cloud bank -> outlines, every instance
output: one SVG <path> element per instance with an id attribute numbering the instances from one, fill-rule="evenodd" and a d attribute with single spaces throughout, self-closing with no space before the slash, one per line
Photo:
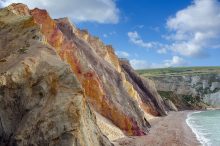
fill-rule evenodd
<path id="1" fill-rule="evenodd" d="M 162 54 L 166 54 L 168 53 L 173 55 L 172 59 L 168 60 L 164 60 L 161 64 L 155 66 L 164 67 L 179 66 L 183 66 L 187 64 L 184 60 L 184 58 L 198 58 L 200 59 L 209 56 L 208 51 L 210 49 L 220 49 L 220 1 L 216 0 L 194 0 L 189 6 L 179 11 L 174 15 L 168 18 L 165 26 L 168 35 L 162 35 L 162 38 L 165 38 L 167 41 L 166 45 L 158 42 L 152 42 L 144 41 L 137 31 L 128 32 L 128 37 L 130 42 L 131 42 L 139 47 L 150 49 L 154 49 L 157 53 Z M 142 65 L 145 66 L 152 67 L 152 64 L 147 62 L 143 60 L 133 60 L 134 67 L 138 67 Z"/>
<path id="2" fill-rule="evenodd" d="M 183 66 L 187 65 L 187 62 L 182 58 L 178 56 L 172 56 L 174 57 L 170 60 L 165 60 L 163 66 L 166 67 L 172 67 L 179 66 Z"/>
<path id="3" fill-rule="evenodd" d="M 140 47 L 147 48 L 152 48 L 157 49 L 157 52 L 161 54 L 165 53 L 169 50 L 174 52 L 182 56 L 198 57 L 202 57 L 207 56 L 205 49 L 220 48 L 220 2 L 217 0 L 194 0 L 191 5 L 184 9 L 179 11 L 172 17 L 167 20 L 166 27 L 169 34 L 163 37 L 172 42 L 168 44 L 163 44 L 156 42 L 151 42 L 143 41 L 140 35 L 136 31 L 132 32 L 128 32 L 128 36 L 130 41 Z"/>
<path id="4" fill-rule="evenodd" d="M 158 47 L 156 46 L 159 45 L 158 43 L 154 42 L 147 42 L 143 41 L 141 37 L 138 33 L 139 32 L 135 31 L 133 32 L 128 32 L 128 36 L 130 41 L 131 42 L 136 45 L 140 47 L 147 48 L 147 49 L 152 48 Z"/>
<path id="5" fill-rule="evenodd" d="M 130 55 L 128 52 L 122 51 L 116 51 L 117 56 L 120 58 L 128 58 Z"/>
<path id="6" fill-rule="evenodd" d="M 72 19 L 73 21 L 78 22 L 83 22 L 88 21 L 92 22 L 105 23 L 114 23 L 112 24 L 118 23 L 119 19 L 119 9 L 117 8 L 115 0 L 64 0 L 66 1 L 58 0 L 10 0 L 6 0 L 4 1 L 0 1 L 0 5 L 5 6 L 6 6 L 12 3 L 22 3 L 27 4 L 30 8 L 34 8 L 36 7 L 46 9 L 50 14 L 53 18 L 68 17 Z"/>
<path id="7" fill-rule="evenodd" d="M 174 41 L 170 47 L 173 51 L 179 53 L 180 55 L 187 56 L 193 56 L 197 57 L 204 56 L 204 53 L 205 49 L 209 49 L 219 45 L 220 44 L 219 39 L 220 41 L 220 2 L 217 0 L 193 0 L 195 1 L 191 5 L 184 9 L 177 12 L 175 16 L 168 19 L 167 24 L 168 29 L 172 31 L 171 35 L 167 36 L 170 40 Z"/>
<path id="8" fill-rule="evenodd" d="M 145 60 L 135 59 L 131 59 L 130 62 L 131 66 L 135 69 L 139 69 L 154 68 L 158 68 L 171 67 L 184 66 L 188 65 L 188 62 L 187 62 L 182 58 L 178 56 L 174 56 L 170 59 L 164 60 L 163 62 L 159 64 L 155 63 L 148 62 Z"/>

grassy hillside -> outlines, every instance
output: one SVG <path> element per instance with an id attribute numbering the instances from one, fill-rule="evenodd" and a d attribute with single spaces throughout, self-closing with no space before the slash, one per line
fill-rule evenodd
<path id="1" fill-rule="evenodd" d="M 152 69 L 137 70 L 137 72 L 141 75 L 146 77 L 157 76 L 174 76 L 191 75 L 207 74 L 214 73 L 220 73 L 220 66 L 215 66 L 217 67 L 182 67 L 168 68 Z"/>

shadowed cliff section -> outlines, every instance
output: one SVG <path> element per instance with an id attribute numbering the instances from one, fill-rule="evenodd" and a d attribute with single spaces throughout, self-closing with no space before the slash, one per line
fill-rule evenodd
<path id="1" fill-rule="evenodd" d="M 134 72 L 130 66 L 123 66 L 116 55 L 112 46 L 105 45 L 99 38 L 91 36 L 86 30 L 79 30 L 66 18 L 54 20 L 50 17 L 46 10 L 42 10 L 37 8 L 30 10 L 24 4 L 14 4 L 5 9 L 1 9 L 0 15 L 1 35 L 7 35 L 1 41 L 1 48 L 4 48 L 2 56 L 0 56 L 5 68 L 16 67 L 16 65 L 13 66 L 6 64 L 8 59 L 6 57 L 12 53 L 14 49 L 18 49 L 19 53 L 24 54 L 33 48 L 33 50 L 40 50 L 36 42 L 45 48 L 49 48 L 61 63 L 69 65 L 72 71 L 72 75 L 78 81 L 73 83 L 62 83 L 71 86 L 67 88 L 60 88 L 60 84 L 56 82 L 63 82 L 60 74 L 56 75 L 56 80 L 49 85 L 51 86 L 55 84 L 55 91 L 53 87 L 48 92 L 54 93 L 50 96 L 50 99 L 54 99 L 58 93 L 66 91 L 62 94 L 63 98 L 69 97 L 69 101 L 64 100 L 69 104 L 71 103 L 77 110 L 70 112 L 82 111 L 82 116 L 80 115 L 81 120 L 86 120 L 88 125 L 78 125 L 79 131 L 83 133 L 89 132 L 87 138 L 85 134 L 79 135 L 72 133 L 73 136 L 76 136 L 77 142 L 82 141 L 88 138 L 88 144 L 90 141 L 92 145 L 109 145 L 109 143 L 96 126 L 94 117 L 90 110 L 89 106 L 98 113 L 109 120 L 123 131 L 127 135 L 133 135 L 137 136 L 144 135 L 148 132 L 150 126 L 146 118 L 145 113 L 150 114 L 155 116 L 166 115 L 165 107 L 160 97 L 150 82 L 141 78 Z M 67 96 L 73 92 L 74 92 L 71 84 L 76 84 L 80 86 L 81 104 L 77 104 L 74 96 Z M 49 69 L 45 68 L 42 74 L 46 76 Z M 52 113 L 53 110 L 52 105 L 44 105 L 49 108 Z M 64 105 L 59 105 L 58 103 L 63 101 L 59 97 L 57 108 Z M 53 70 L 54 74 L 61 72 L 58 68 L 57 70 Z M 40 53 L 33 54 L 37 57 L 43 55 Z M 27 89 L 23 85 L 21 91 Z M 52 66 L 59 65 L 56 61 Z M 41 66 L 39 66 L 37 71 L 41 73 L 40 71 Z M 50 58 L 48 54 L 44 58 Z M 37 129 L 31 129 L 33 133 Z M 44 134 L 48 137 L 48 132 Z M 87 130 L 93 128 L 96 130 Z M 85 145 L 81 143 L 78 145 Z M 20 102 L 19 97 L 17 100 Z M 42 61 L 40 57 L 39 61 Z M 81 121 L 76 123 L 82 123 Z"/>
<path id="2" fill-rule="evenodd" d="M 137 90 L 144 104 L 148 105 L 147 109 L 145 110 L 147 111 L 150 113 L 151 113 L 156 116 L 158 115 L 162 116 L 166 115 L 165 109 L 164 108 L 163 101 L 159 94 L 157 93 L 156 89 L 153 85 L 153 83 L 150 84 L 150 81 L 143 78 L 136 73 L 132 68 L 128 60 L 124 59 L 120 59 L 120 64 L 122 68 L 126 75 L 126 79 L 130 82 L 131 82 L 135 89 L 136 90 Z M 143 108 L 146 108 L 146 106 L 143 106 Z"/>

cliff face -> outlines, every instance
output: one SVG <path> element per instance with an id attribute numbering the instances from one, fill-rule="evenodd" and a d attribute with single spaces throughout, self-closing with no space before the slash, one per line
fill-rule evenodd
<path id="1" fill-rule="evenodd" d="M 60 39 L 63 39 L 60 46 L 55 46 L 62 59 L 67 61 L 71 65 L 72 69 L 81 83 L 83 87 L 88 98 L 87 100 L 90 104 L 97 112 L 111 120 L 114 124 L 124 131 L 128 135 L 142 135 L 146 133 L 149 125 L 144 116 L 143 110 L 140 108 L 140 104 L 141 100 L 138 93 L 133 87 L 130 82 L 127 81 L 124 74 L 121 70 L 118 59 L 114 52 L 113 48 L 110 46 L 106 46 L 97 38 L 92 36 L 86 31 L 79 30 L 74 27 L 68 20 L 64 18 L 56 21 L 57 26 L 63 35 Z M 41 25 L 46 27 L 49 23 L 38 21 Z M 51 32 L 51 34 L 55 33 L 57 28 Z M 53 39 L 49 37 L 46 39 L 50 40 Z M 50 19 L 49 22 L 54 20 Z"/>
<path id="2" fill-rule="evenodd" d="M 179 101 L 178 103 L 178 99 L 182 100 L 182 99 L 189 103 L 188 108 L 198 108 L 205 107 L 205 106 L 200 104 L 203 102 L 215 107 L 219 107 L 220 105 L 220 74 L 216 73 L 209 73 L 207 74 L 194 75 L 176 76 L 152 77 L 150 78 L 155 82 L 157 90 L 164 96 L 172 96 L 174 100 L 176 99 L 175 103 L 179 105 L 179 107 L 187 108 L 187 107 L 184 107 L 183 102 Z"/>
<path id="3" fill-rule="evenodd" d="M 29 14 L 28 8 L 23 5 L 13 5 L 8 8 L 2 9 L 0 11 L 0 86 L 0 145 L 4 146 L 13 145 L 25 146 L 32 145 L 57 145 L 76 146 L 80 145 L 84 146 L 93 145 L 111 145 L 107 138 L 101 133 L 96 123 L 95 117 L 87 104 L 83 88 L 78 80 L 71 70 L 70 66 L 62 61 L 51 46 L 45 42 L 45 38 L 40 32 L 40 27 Z"/>
<path id="4" fill-rule="evenodd" d="M 161 115 L 166 115 L 164 107 L 162 98 L 160 96 L 157 92 L 156 88 L 154 87 L 154 83 L 153 83 L 149 80 L 143 78 L 136 73 L 132 68 L 127 60 L 120 59 L 120 64 L 126 76 L 126 79 L 133 85 L 135 90 L 139 93 L 140 96 L 142 101 L 141 103 L 142 108 L 148 113 L 152 113 L 154 115 L 158 115 L 158 113 Z"/>
<path id="5" fill-rule="evenodd" d="M 66 26 L 70 24 L 62 22 L 65 22 L 57 20 L 58 27 L 62 31 L 64 38 L 62 45 L 59 51 L 59 53 L 63 59 L 67 61 L 72 67 L 72 69 L 78 78 L 82 85 L 88 98 L 87 99 L 90 104 L 97 112 L 111 120 L 114 124 L 124 131 L 127 135 L 142 135 L 146 132 L 149 125 L 148 124 L 145 119 L 142 111 L 139 107 L 134 97 L 130 96 L 127 90 L 124 85 L 124 81 L 122 77 L 119 72 L 115 69 L 113 65 L 103 59 L 101 55 L 102 51 L 106 48 L 96 48 L 96 50 L 87 42 L 82 39 L 73 33 L 71 34 L 66 30 Z"/>
<path id="6" fill-rule="evenodd" d="M 0 133 L 2 133 L 3 140 L 27 145 L 32 143 L 37 144 L 42 141 L 46 144 L 56 145 L 67 143 L 67 144 L 90 145 L 111 145 L 108 141 L 102 134 L 96 125 L 96 121 L 89 107 L 96 112 L 110 121 L 127 135 L 143 135 L 147 133 L 150 126 L 144 114 L 150 114 L 156 116 L 167 115 L 161 98 L 149 81 L 139 77 L 132 69 L 129 65 L 124 65 L 115 54 L 114 50 L 111 46 L 107 46 L 96 37 L 91 36 L 86 30 L 79 30 L 66 18 L 54 20 L 50 17 L 46 10 L 37 9 L 29 10 L 24 4 L 13 4 L 8 7 L 0 10 L 0 21 L 1 31 L 0 48 L 3 52 L 0 56 L 0 62 L 3 73 L 0 79 L 1 87 L 1 97 L 7 101 L 1 100 L 2 109 L 0 117 L 2 122 L 12 118 L 4 117 L 8 110 L 16 121 L 21 121 L 21 125 L 16 125 L 11 121 L 6 128 L 0 127 Z M 20 115 L 9 105 L 5 110 L 3 105 L 7 103 L 14 104 L 22 111 Z M 12 73 L 16 73 L 15 77 Z M 17 78 L 15 80 L 9 78 Z M 6 131 L 9 127 L 10 131 Z M 29 138 L 32 134 L 32 139 Z M 47 129 L 51 126 L 53 128 Z"/>

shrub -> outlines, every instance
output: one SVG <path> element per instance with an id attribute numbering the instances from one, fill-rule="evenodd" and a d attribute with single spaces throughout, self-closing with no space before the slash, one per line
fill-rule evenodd
<path id="1" fill-rule="evenodd" d="M 17 51 L 22 54 L 26 53 L 28 49 L 24 47 L 21 48 Z"/>

